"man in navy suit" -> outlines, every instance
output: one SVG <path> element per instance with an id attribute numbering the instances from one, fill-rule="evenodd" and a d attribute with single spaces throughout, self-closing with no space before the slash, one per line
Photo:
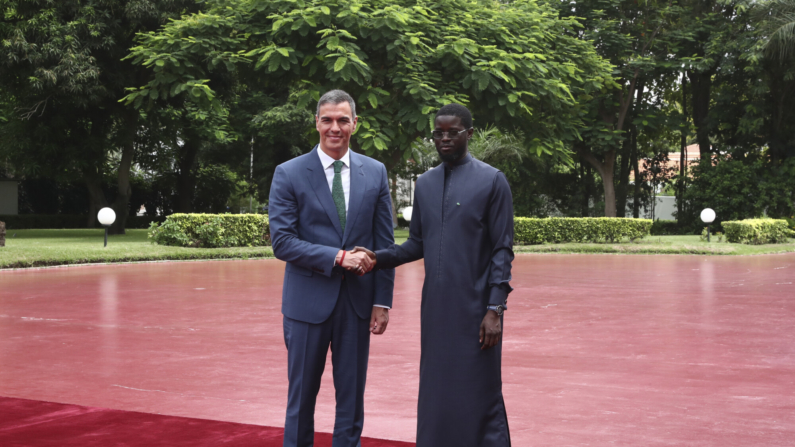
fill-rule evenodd
<path id="1" fill-rule="evenodd" d="M 394 269 L 381 270 L 374 274 L 364 275 L 373 265 L 366 253 L 353 253 L 348 250 L 360 245 L 376 250 L 391 246 L 393 239 L 391 202 L 384 164 L 349 150 L 349 141 L 357 123 L 354 100 L 342 90 L 333 90 L 322 96 L 317 105 L 316 125 L 320 138 L 319 145 L 309 153 L 282 164 L 276 168 L 270 192 L 269 215 L 272 244 L 275 257 L 286 262 L 282 301 L 284 336 L 288 352 L 289 391 L 283 446 L 312 447 L 314 440 L 314 410 L 329 347 L 332 352 L 333 377 L 336 394 L 336 415 L 333 439 L 333 447 L 359 447 L 364 415 L 363 400 L 369 352 L 370 333 L 382 334 L 388 325 L 394 282 Z"/>

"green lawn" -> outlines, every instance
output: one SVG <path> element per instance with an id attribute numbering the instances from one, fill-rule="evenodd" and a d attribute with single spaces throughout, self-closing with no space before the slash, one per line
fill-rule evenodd
<path id="1" fill-rule="evenodd" d="M 520 253 L 605 253 L 628 254 L 694 254 L 717 255 L 747 255 L 795 252 L 795 241 L 791 239 L 787 243 L 781 244 L 756 245 L 734 244 L 725 242 L 717 242 L 717 238 L 712 237 L 712 242 L 701 241 L 699 235 L 691 236 L 648 236 L 644 239 L 633 242 L 611 243 L 568 243 L 521 246 L 515 247 L 515 252 Z"/>
<path id="2" fill-rule="evenodd" d="M 394 232 L 394 236 L 397 244 L 401 244 L 407 240 L 409 236 L 409 230 L 405 229 L 396 229 Z"/>
<path id="3" fill-rule="evenodd" d="M 147 229 L 128 230 L 126 235 L 110 236 L 107 249 L 103 247 L 104 230 L 86 230 L 10 230 L 6 237 L 6 247 L 0 249 L 0 268 L 10 268 L 31 267 L 72 264 L 166 260 L 220 259 L 237 258 L 260 258 L 273 256 L 271 247 L 201 249 L 165 246 L 152 244 L 147 240 Z"/>
<path id="4" fill-rule="evenodd" d="M 110 236 L 108 248 L 103 248 L 103 230 L 17 230 L 7 233 L 6 247 L 0 249 L 0 268 L 18 268 L 74 264 L 165 260 L 232 259 L 267 258 L 273 256 L 271 247 L 201 249 L 163 246 L 149 243 L 146 230 L 128 230 L 126 235 Z M 795 241 L 784 244 L 754 246 L 714 242 L 710 243 L 700 241 L 698 236 L 650 236 L 640 241 L 611 244 L 549 244 L 515 247 L 516 253 L 635 253 L 658 254 L 716 254 L 741 255 L 795 252 Z M 408 239 L 408 230 L 395 230 L 395 237 L 398 244 Z"/>

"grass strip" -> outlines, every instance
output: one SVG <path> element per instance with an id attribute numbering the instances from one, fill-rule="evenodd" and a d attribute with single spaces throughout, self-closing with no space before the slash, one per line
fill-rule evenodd
<path id="1" fill-rule="evenodd" d="M 151 244 L 148 240 L 146 230 L 128 230 L 126 235 L 110 236 L 107 248 L 103 247 L 103 230 L 88 229 L 84 230 L 19 230 L 8 232 L 6 246 L 0 249 L 0 269 L 39 267 L 100 263 L 229 259 L 256 259 L 273 258 L 271 247 L 196 248 L 176 247 Z M 791 240 L 784 244 L 751 245 L 701 241 L 698 236 L 651 236 L 635 242 L 613 243 L 576 243 L 546 244 L 515 247 L 515 253 L 644 254 L 736 255 L 751 255 L 795 252 L 795 241 Z M 408 230 L 395 230 L 395 236 L 398 243 L 404 242 L 408 236 Z"/>
<path id="2" fill-rule="evenodd" d="M 795 242 L 791 238 L 787 243 L 781 244 L 749 245 L 724 242 L 717 242 L 715 238 L 711 242 L 701 241 L 698 235 L 692 236 L 650 236 L 634 242 L 610 243 L 570 243 L 518 246 L 513 249 L 517 253 L 561 253 L 584 254 L 674 254 L 697 255 L 753 255 L 795 252 Z"/>
<path id="3" fill-rule="evenodd" d="M 12 230 L 7 234 L 6 247 L 0 248 L 0 269 L 42 267 L 66 265 L 154 261 L 176 261 L 226 259 L 261 259 L 273 257 L 272 247 L 195 248 L 166 246 L 149 243 L 146 230 L 140 229 L 127 230 L 125 235 L 110 236 L 108 246 L 104 247 L 104 229 L 68 229 L 66 230 Z M 402 243 L 408 236 L 408 230 L 396 230 L 397 243 Z"/>
<path id="4" fill-rule="evenodd" d="M 99 263 L 135 262 L 146 261 L 221 259 L 248 259 L 274 257 L 271 247 L 241 247 L 202 249 L 156 245 L 149 243 L 146 230 L 128 230 L 126 235 L 109 236 L 108 247 L 103 247 L 104 230 L 85 229 L 83 230 L 18 230 L 7 233 L 6 247 L 0 249 L 0 269 Z"/>

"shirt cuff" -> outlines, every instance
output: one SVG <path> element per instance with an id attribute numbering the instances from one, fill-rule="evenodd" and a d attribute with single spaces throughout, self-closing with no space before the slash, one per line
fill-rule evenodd
<path id="1" fill-rule="evenodd" d="M 391 309 L 391 307 L 383 305 L 375 304 L 374 303 L 373 307 L 378 307 L 387 309 Z"/>

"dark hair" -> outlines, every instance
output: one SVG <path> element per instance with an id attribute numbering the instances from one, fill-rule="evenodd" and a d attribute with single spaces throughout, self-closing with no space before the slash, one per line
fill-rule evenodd
<path id="1" fill-rule="evenodd" d="M 355 103 L 352 97 L 346 92 L 342 90 L 335 89 L 327 92 L 320 98 L 317 105 L 316 114 L 319 116 L 320 107 L 323 105 L 328 103 L 333 104 L 339 104 L 347 101 L 349 104 L 353 115 L 352 118 L 355 119 L 356 117 L 356 112 Z"/>
<path id="2" fill-rule="evenodd" d="M 455 116 L 460 118 L 461 122 L 465 129 L 473 128 L 473 122 L 471 113 L 468 108 L 462 105 L 454 103 L 452 103 L 444 106 L 436 113 L 436 117 L 443 116 Z"/>

